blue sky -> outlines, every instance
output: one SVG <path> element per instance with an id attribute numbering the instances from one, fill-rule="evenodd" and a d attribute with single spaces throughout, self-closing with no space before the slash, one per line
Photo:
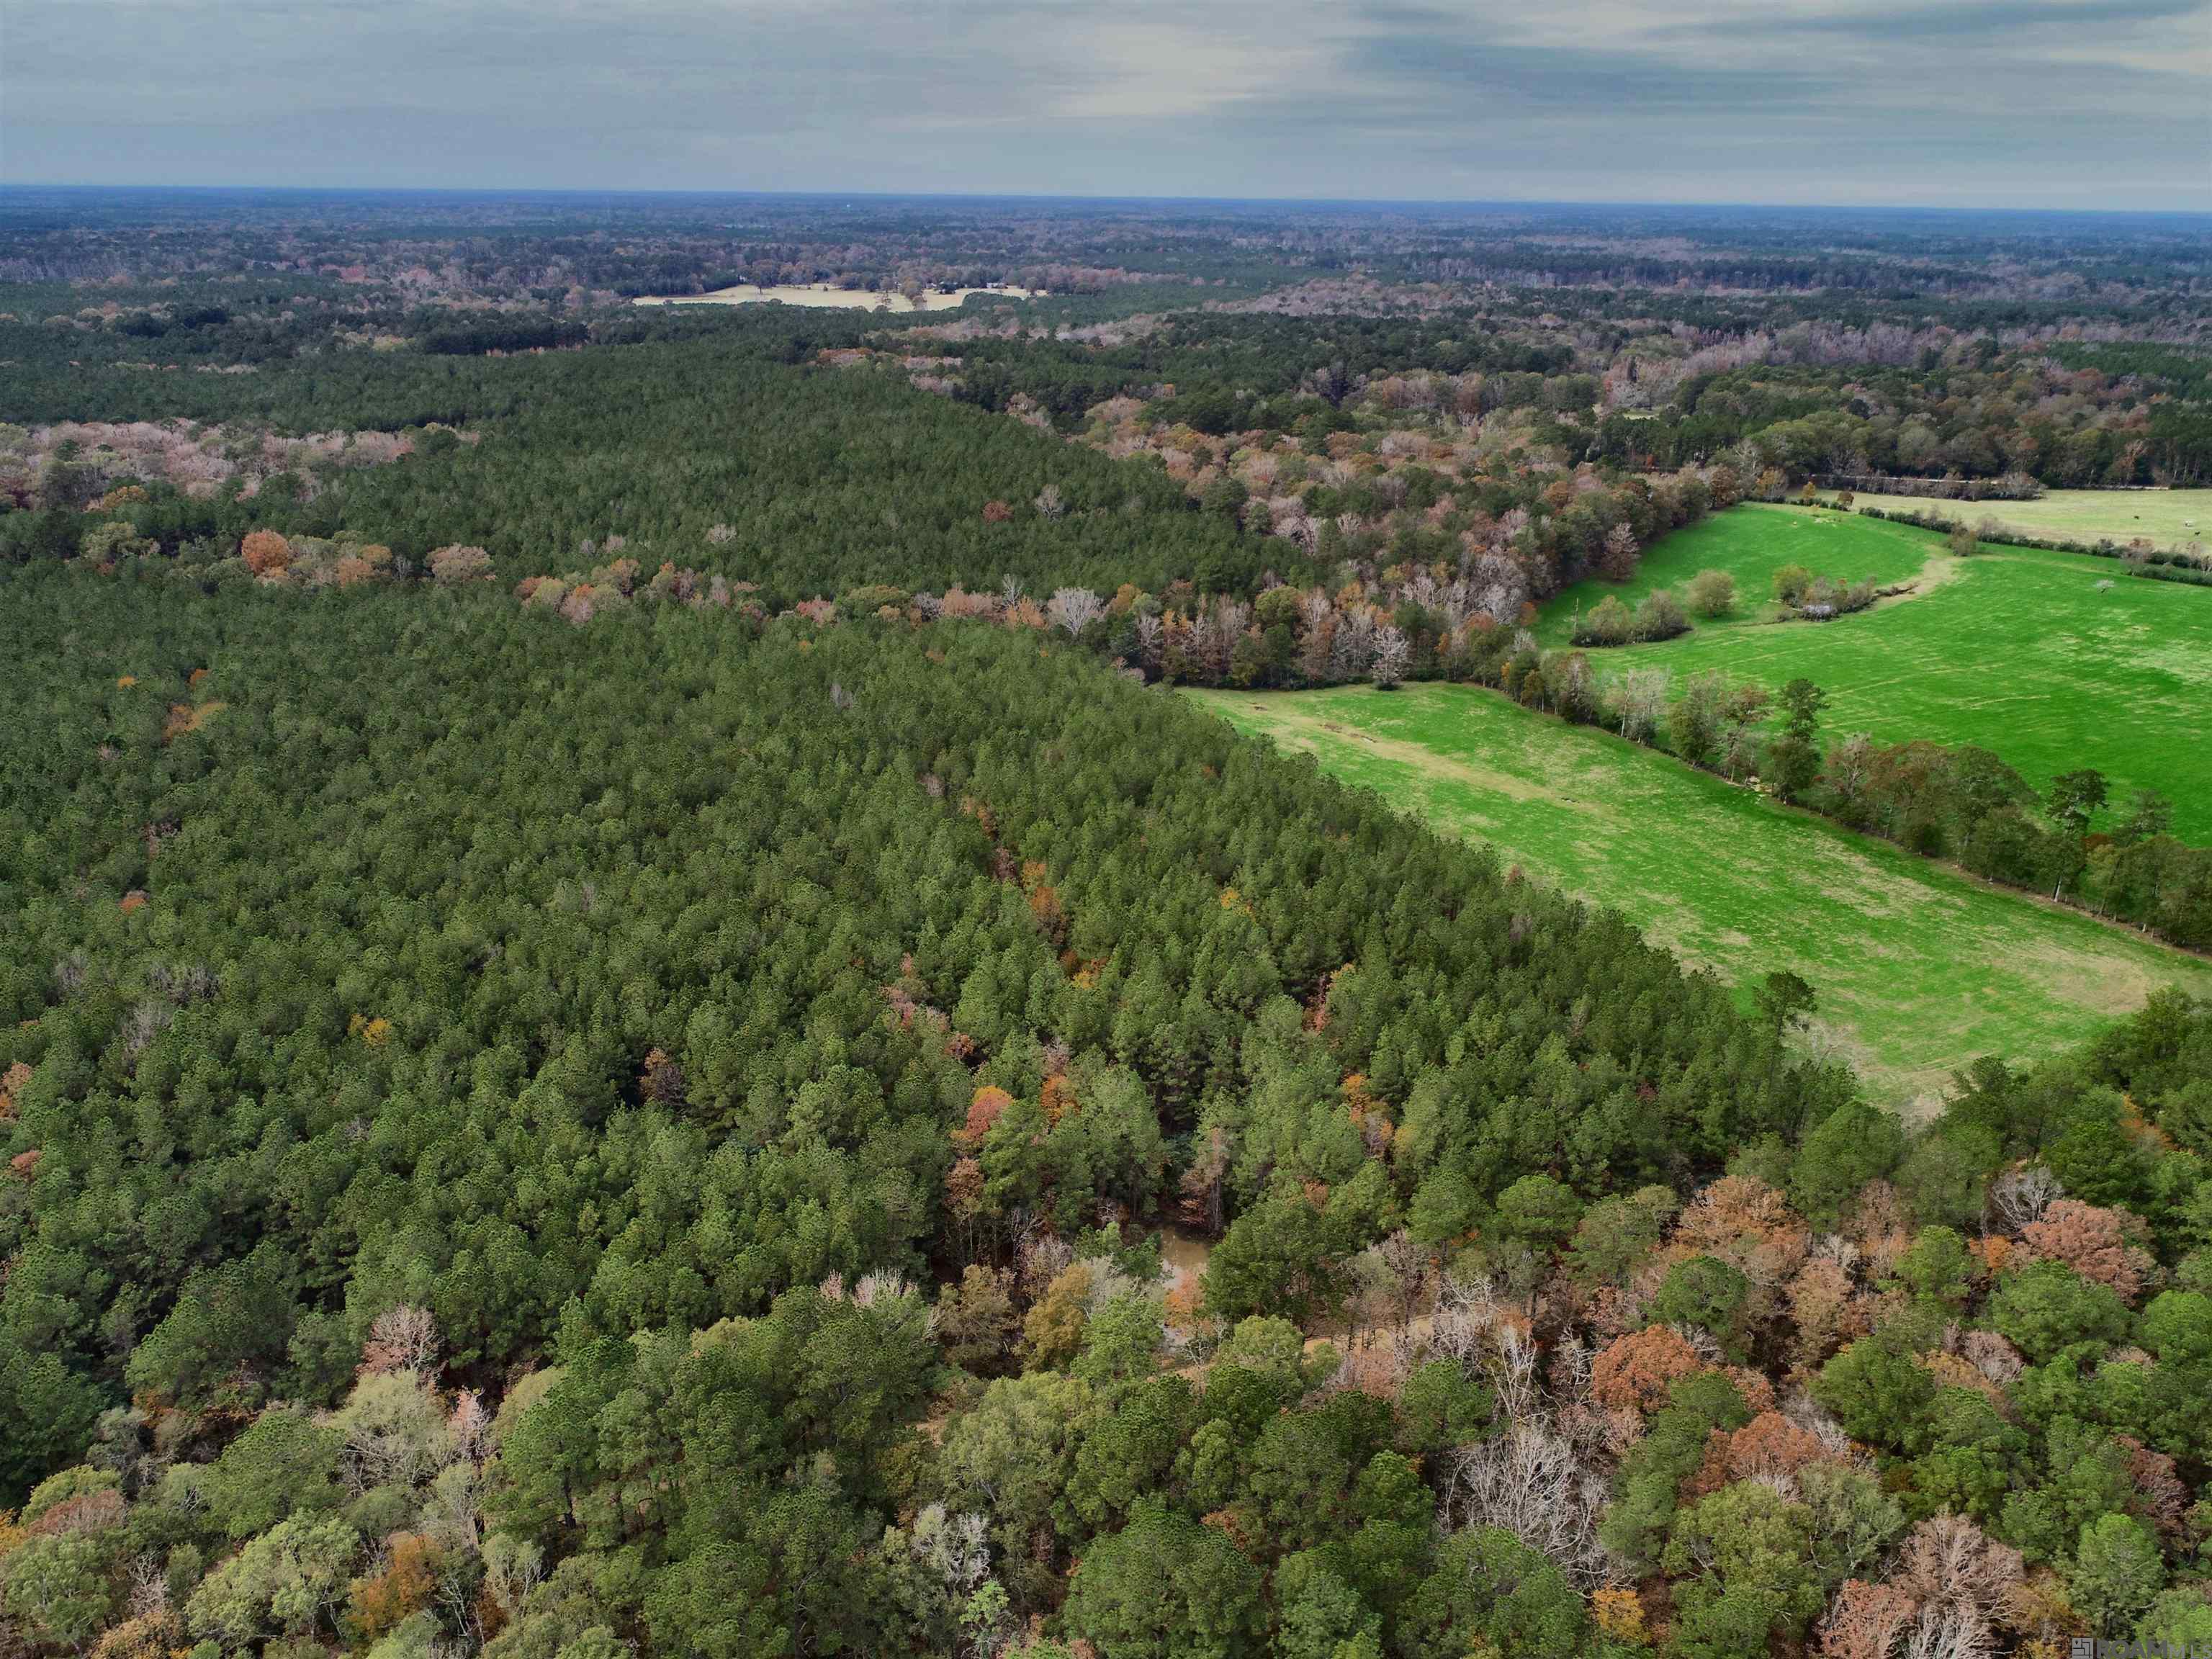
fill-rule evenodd
<path id="1" fill-rule="evenodd" d="M 2212 210 L 2212 0 L 1469 0 L 1438 5 L 1357 0 L 0 0 L 0 177 L 12 182 L 949 191 L 1460 199 L 1733 201 Z"/>

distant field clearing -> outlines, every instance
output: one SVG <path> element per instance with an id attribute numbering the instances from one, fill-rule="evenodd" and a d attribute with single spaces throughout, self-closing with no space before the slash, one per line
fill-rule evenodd
<path id="1" fill-rule="evenodd" d="M 902 294 L 842 289 L 826 284 L 788 285 L 768 287 L 742 284 L 700 295 L 639 298 L 633 302 L 640 306 L 682 305 L 737 305 L 771 302 L 802 307 L 829 308 L 882 309 L 895 313 L 956 309 L 970 295 L 980 295 L 1015 299 L 1038 297 L 1042 292 L 1008 286 L 962 288 L 950 292 L 925 291 L 918 303 Z"/>
<path id="2" fill-rule="evenodd" d="M 1741 986 L 1779 968 L 1800 973 L 1818 993 L 1819 1037 L 1857 1067 L 1872 1097 L 1923 1113 L 1932 1109 L 1952 1072 L 1984 1054 L 2023 1060 L 2058 1054 L 2171 981 L 2202 995 L 2212 991 L 2212 963 L 1973 880 L 1896 848 L 1780 807 L 1752 792 L 1589 727 L 1570 726 L 1476 688 L 1425 684 L 1385 694 L 1364 688 L 1298 693 L 1188 692 L 1240 729 L 1315 756 L 1326 770 L 1468 840 L 1494 845 L 1503 863 L 1627 915 L 1656 942 Z"/>
<path id="3" fill-rule="evenodd" d="M 1976 525 L 1987 519 L 2026 535 L 2091 542 L 2107 538 L 2121 544 L 2142 537 L 2161 550 L 2196 541 L 2212 548 L 2212 489 L 2158 490 L 2055 490 L 2037 500 L 1968 501 L 1884 495 L 1857 494 L 1853 505 L 1880 507 L 1885 511 L 1917 511 Z"/>

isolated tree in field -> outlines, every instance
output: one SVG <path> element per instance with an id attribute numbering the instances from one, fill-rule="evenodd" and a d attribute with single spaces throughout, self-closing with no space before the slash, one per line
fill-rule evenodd
<path id="1" fill-rule="evenodd" d="M 1723 570 L 1711 569 L 1698 572 L 1686 586 L 1687 608 L 1695 615 L 1710 619 L 1725 617 L 1734 611 L 1736 602 L 1736 587 L 1733 575 Z"/>
<path id="2" fill-rule="evenodd" d="M 1577 618 L 1571 634 L 1576 644 L 1604 647 L 1626 644 L 1634 635 L 1633 615 L 1617 596 L 1607 594 L 1592 610 Z"/>
<path id="3" fill-rule="evenodd" d="M 1646 595 L 1635 609 L 1632 630 L 1638 640 L 1656 641 L 1674 638 L 1689 630 L 1688 620 L 1674 595 L 1667 589 L 1657 589 Z"/>
<path id="4" fill-rule="evenodd" d="M 1978 551 L 1978 541 L 1974 529 L 1962 522 L 1954 526 L 1948 535 L 1947 541 L 1949 550 L 1955 556 L 1962 557 L 1970 556 Z"/>

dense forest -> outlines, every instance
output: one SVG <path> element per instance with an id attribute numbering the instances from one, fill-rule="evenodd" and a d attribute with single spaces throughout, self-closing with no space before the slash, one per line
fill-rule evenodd
<path id="1" fill-rule="evenodd" d="M 2184 1493 L 2203 1473 L 2204 1279 L 2207 1010 L 2166 1003 L 2106 1048 L 2044 1075 L 1978 1071 L 1934 1133 L 1911 1139 L 1784 1043 L 1802 988 L 1778 981 L 1748 1012 L 1605 917 L 1564 903 L 1073 652 L 974 623 L 746 626 L 719 610 L 631 611 L 577 630 L 489 592 L 218 592 L 63 573 L 14 579 L 8 648 L 53 717 L 10 728 L 10 1128 L 9 1469 L 30 1495 L 5 1593 L 34 1636 L 66 1644 L 137 1619 L 131 1640 L 385 1639 L 611 1640 L 919 1650 L 1038 1615 L 1073 1638 L 1240 1644 L 1304 1626 L 1419 1655 L 1540 1620 L 1570 1649 L 1634 1643 L 1638 1592 L 1584 1600 L 1606 1578 L 1664 1571 L 1684 1651 L 1738 1652 L 1744 1620 L 1800 1635 L 1847 1583 L 1830 1622 L 1917 1594 L 1935 1619 L 2027 1619 L 2005 1599 L 1863 1576 L 1890 1547 L 2044 1563 L 2042 1620 L 2198 1616 L 2163 1587 L 2192 1548 Z M 1144 1239 L 1163 1216 L 1222 1234 L 1198 1292 L 1176 1299 Z M 1512 1520 L 1547 1454 L 1577 1470 L 1552 1550 Z M 1302 1351 L 1293 1321 L 1354 1336 L 1334 1358 Z M 148 1551 L 168 1599 L 124 1595 Z M 1794 1534 L 1814 1552 L 1778 1582 L 1771 1553 Z"/>
<path id="2" fill-rule="evenodd" d="M 0 733 L 0 1642 L 35 1656 L 588 1659 L 659 1653 L 1340 1659 L 2060 1654 L 2075 1636 L 2212 1641 L 2212 1006 L 2167 992 L 2060 1060 L 1978 1060 L 1928 1122 L 1899 1121 L 1803 1039 L 1820 989 L 1784 972 L 1734 987 L 1175 696 L 1178 681 L 1266 687 L 1432 675 L 1480 680 L 1571 718 L 1580 652 L 1539 653 L 1521 628 L 1531 600 L 1584 574 L 1623 576 L 1668 529 L 1816 470 L 1759 441 L 1855 391 L 1867 429 L 2015 432 L 2030 402 L 2068 432 L 2136 433 L 2193 401 L 2200 243 L 2045 244 L 2033 223 L 1904 246 L 1877 225 L 1571 216 L 1517 228 L 1392 214 L 660 203 L 172 200 L 11 201 L 0 264 L 0 652 L 18 711 Z M 1744 713 L 1715 686 L 1705 763 L 1742 751 L 1866 827 L 2094 885 L 2170 842 L 2154 822 L 2094 848 L 1987 757 L 1875 754 L 1850 800 L 1793 703 Z M 949 320 L 620 306 L 623 294 L 770 276 L 878 286 L 1056 270 L 1054 312 L 975 301 Z M 1682 311 L 1771 306 L 1768 345 L 1723 366 Z M 2021 274 L 2078 260 L 2094 284 L 2035 295 Z M 1895 351 L 1882 306 L 1938 319 Z"/>

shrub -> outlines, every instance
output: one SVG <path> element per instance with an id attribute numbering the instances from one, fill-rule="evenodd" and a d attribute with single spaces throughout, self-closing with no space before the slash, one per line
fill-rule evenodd
<path id="1" fill-rule="evenodd" d="M 1674 638 L 1689 630 L 1690 623 L 1682 606 L 1671 592 L 1662 589 L 1651 592 L 1638 606 L 1633 618 L 1635 636 L 1641 641 L 1658 641 Z"/>
<path id="2" fill-rule="evenodd" d="M 1634 637 L 1635 618 L 1618 597 L 1608 593 L 1591 611 L 1577 617 L 1572 633 L 1572 642 L 1577 646 L 1607 647 L 1626 644 Z"/>
<path id="3" fill-rule="evenodd" d="M 1729 573 L 1715 568 L 1700 572 L 1691 579 L 1686 588 L 1687 608 L 1694 615 L 1709 619 L 1726 617 L 1735 610 L 1737 597 L 1735 579 Z"/>

